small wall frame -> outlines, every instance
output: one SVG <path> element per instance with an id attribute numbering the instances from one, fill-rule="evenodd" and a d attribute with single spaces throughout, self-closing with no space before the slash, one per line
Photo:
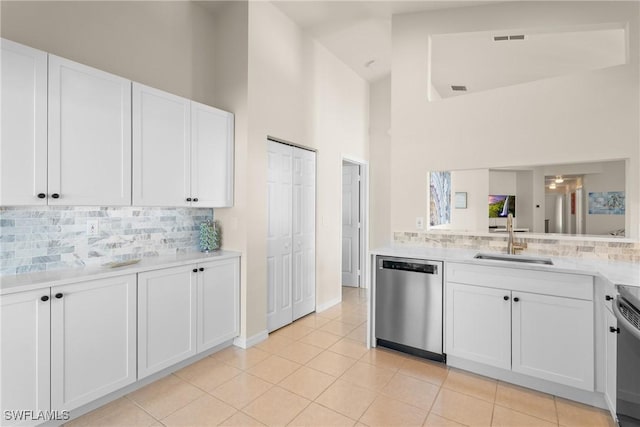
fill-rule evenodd
<path id="1" fill-rule="evenodd" d="M 467 207 L 467 192 L 455 192 L 454 203 L 455 208 L 458 209 L 466 209 Z"/>

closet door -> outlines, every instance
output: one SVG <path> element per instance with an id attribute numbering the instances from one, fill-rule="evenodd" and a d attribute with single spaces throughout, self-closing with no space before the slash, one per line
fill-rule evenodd
<path id="1" fill-rule="evenodd" d="M 268 209 L 267 250 L 267 284 L 268 288 L 267 315 L 267 327 L 270 332 L 292 322 L 293 318 L 291 289 L 292 289 L 292 184 L 293 147 L 267 140 L 268 146 L 268 170 L 267 187 Z"/>
<path id="2" fill-rule="evenodd" d="M 316 168 L 316 152 L 297 148 L 293 148 L 293 321 L 314 311 L 315 311 L 315 204 Z"/>

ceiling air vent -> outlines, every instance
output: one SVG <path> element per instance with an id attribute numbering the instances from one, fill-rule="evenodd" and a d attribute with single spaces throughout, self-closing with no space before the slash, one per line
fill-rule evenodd
<path id="1" fill-rule="evenodd" d="M 525 40 L 525 35 L 521 34 L 518 34 L 514 35 L 505 35 L 495 36 L 493 37 L 494 41 L 499 41 L 518 40 Z"/>
<path id="2" fill-rule="evenodd" d="M 463 85 L 451 85 L 451 89 L 454 91 L 467 91 L 467 87 Z"/>

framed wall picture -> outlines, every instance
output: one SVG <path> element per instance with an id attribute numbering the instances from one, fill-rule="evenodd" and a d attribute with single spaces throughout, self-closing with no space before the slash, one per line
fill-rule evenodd
<path id="1" fill-rule="evenodd" d="M 467 192 L 455 192 L 455 197 L 454 199 L 455 201 L 454 205 L 456 209 L 466 209 L 467 207 Z"/>

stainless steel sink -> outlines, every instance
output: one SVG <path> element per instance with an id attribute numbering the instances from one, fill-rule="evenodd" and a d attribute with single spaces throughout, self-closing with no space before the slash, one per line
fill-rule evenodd
<path id="1" fill-rule="evenodd" d="M 553 265 L 552 259 L 547 258 L 543 258 L 524 256 L 520 255 L 498 254 L 483 253 L 479 253 L 474 256 L 474 259 L 502 261 L 533 264 Z"/>

